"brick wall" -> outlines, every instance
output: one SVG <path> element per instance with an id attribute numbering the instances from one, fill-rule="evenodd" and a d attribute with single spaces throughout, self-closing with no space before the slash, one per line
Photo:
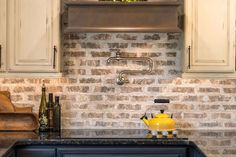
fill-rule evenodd
<path id="1" fill-rule="evenodd" d="M 45 79 L 47 88 L 47 92 L 53 92 L 61 97 L 62 109 L 62 120 L 64 129 L 99 128 L 120 128 L 124 129 L 147 128 L 139 118 L 146 112 L 150 115 L 152 113 L 157 113 L 160 109 L 164 109 L 173 114 L 177 122 L 177 127 L 187 129 L 236 129 L 236 80 L 181 79 L 179 76 L 181 68 L 181 58 L 182 34 L 178 33 L 141 33 L 137 34 L 133 33 L 75 33 L 75 34 L 64 34 L 63 57 L 63 78 L 57 78 L 0 78 L 0 90 L 9 90 L 12 95 L 12 100 L 16 106 L 34 106 L 34 112 L 38 112 L 41 93 L 41 87 L 43 79 Z M 129 82 L 122 86 L 116 84 L 116 79 L 120 70 L 129 69 L 145 69 L 149 67 L 143 62 L 124 61 L 107 64 L 106 61 L 109 57 L 115 56 L 115 52 L 109 50 L 111 49 L 120 49 L 123 56 L 151 57 L 154 62 L 154 68 L 152 73 L 148 74 L 140 74 L 126 75 Z M 168 98 L 171 100 L 170 104 L 153 104 L 154 98 Z"/>

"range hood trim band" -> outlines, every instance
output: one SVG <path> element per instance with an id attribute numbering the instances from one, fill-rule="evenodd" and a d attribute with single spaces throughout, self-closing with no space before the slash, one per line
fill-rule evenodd
<path id="1" fill-rule="evenodd" d="M 174 27 L 170 28 L 164 27 L 166 28 L 154 28 L 146 27 L 148 28 L 140 27 L 142 28 L 136 27 L 127 27 L 123 28 L 119 27 L 114 27 L 110 28 L 106 27 L 107 28 L 101 27 L 95 27 L 97 28 L 91 27 L 82 27 L 78 28 L 74 27 L 69 27 L 65 30 L 63 31 L 66 33 L 75 32 L 79 32 L 83 33 L 90 32 L 96 33 L 97 32 L 109 32 L 113 33 L 118 32 L 127 32 L 133 33 L 137 32 L 141 33 L 150 32 L 157 32 L 157 31 L 161 33 L 169 32 L 170 33 L 178 33 L 182 32 L 182 29 L 177 29 Z"/>
<path id="2" fill-rule="evenodd" d="M 169 1 L 168 3 L 168 1 L 164 2 L 165 1 L 155 2 L 105 2 L 101 1 L 93 2 L 89 1 L 91 2 L 79 1 L 72 1 L 68 2 L 65 2 L 65 5 L 68 6 L 85 5 L 89 5 L 102 6 L 100 5 L 110 6 L 108 5 L 115 6 L 113 5 L 118 6 L 179 6 L 180 4 L 180 3 L 176 1 L 175 3 L 175 1 L 173 2 Z"/>

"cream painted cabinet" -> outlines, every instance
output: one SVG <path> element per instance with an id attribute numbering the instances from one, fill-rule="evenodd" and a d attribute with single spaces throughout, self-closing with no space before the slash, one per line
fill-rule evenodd
<path id="1" fill-rule="evenodd" d="M 59 20 L 60 0 L 7 0 L 7 34 L 6 67 L 6 71 L 11 72 L 58 72 L 59 68 L 59 59 L 60 57 L 59 52 L 60 48 L 59 31 Z"/>
<path id="2" fill-rule="evenodd" d="M 185 0 L 185 37 L 184 56 L 185 60 L 184 69 L 185 72 L 200 73 L 214 73 L 224 72 L 226 73 L 235 72 L 235 10 L 235 0 Z"/>
<path id="3" fill-rule="evenodd" d="M 5 61 L 6 57 L 5 59 L 6 53 L 6 0 L 0 0 L 0 71 L 4 71 L 5 69 Z"/>

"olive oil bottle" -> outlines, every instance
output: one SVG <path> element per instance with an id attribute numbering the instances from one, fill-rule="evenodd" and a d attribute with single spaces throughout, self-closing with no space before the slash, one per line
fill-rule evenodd
<path id="1" fill-rule="evenodd" d="M 46 93 L 46 88 L 44 82 L 42 88 L 42 93 L 41 98 L 39 110 L 39 131 L 44 132 L 48 130 L 48 119 L 47 108 Z"/>
<path id="2" fill-rule="evenodd" d="M 53 119 L 54 123 L 54 127 L 53 131 L 58 132 L 60 132 L 61 128 L 61 106 L 59 102 L 59 96 L 57 96 L 55 97 L 54 112 L 54 117 L 53 115 L 54 121 Z"/>
<path id="3" fill-rule="evenodd" d="M 54 105 L 53 100 L 53 93 L 49 93 L 49 99 L 47 107 L 48 107 L 48 112 L 47 110 L 48 114 L 48 131 L 53 131 L 53 127 L 54 127 L 53 123 L 54 117 L 53 119 L 54 108 L 53 110 Z"/>

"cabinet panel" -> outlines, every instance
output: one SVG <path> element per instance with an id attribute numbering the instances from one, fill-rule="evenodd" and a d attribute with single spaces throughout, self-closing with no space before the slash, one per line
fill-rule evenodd
<path id="1" fill-rule="evenodd" d="M 35 1 L 29 0 L 16 0 L 16 7 L 17 5 L 16 11 L 19 16 L 17 20 L 16 27 L 17 32 L 16 33 L 16 38 L 19 40 L 16 40 L 16 45 L 15 50 L 19 53 L 15 53 L 15 63 L 19 65 L 20 64 L 24 65 L 25 64 L 43 64 L 41 63 L 50 64 L 51 62 L 51 56 L 50 49 L 52 48 L 51 43 L 51 39 L 50 12 L 50 0 L 33 0 Z"/>
<path id="2" fill-rule="evenodd" d="M 158 147 L 153 148 L 137 147 L 138 148 L 132 147 L 115 147 L 99 147 L 101 148 L 96 147 L 84 148 L 79 147 L 77 148 L 58 148 L 57 151 L 57 157 L 107 157 L 111 156 L 118 157 L 186 157 L 186 152 L 187 154 L 186 148 L 180 148 L 174 147 L 170 148 L 166 147 L 156 148 Z"/>
<path id="3" fill-rule="evenodd" d="M 16 156 L 19 157 L 55 157 L 55 149 L 45 148 L 24 148 L 22 149 L 16 149 Z"/>
<path id="4" fill-rule="evenodd" d="M 185 5 L 186 22 L 185 39 L 185 44 L 186 64 L 188 72 L 235 72 L 235 47 L 234 43 L 235 39 L 235 0 L 186 0 Z"/>
<path id="5" fill-rule="evenodd" d="M 15 150 L 12 150 L 12 151 L 8 153 L 6 157 L 15 157 Z"/>
<path id="6" fill-rule="evenodd" d="M 155 154 L 151 155 L 147 154 L 103 154 L 99 155 L 95 154 L 96 155 L 86 154 L 80 154 L 74 155 L 76 154 L 70 155 L 66 154 L 62 156 L 65 157 L 112 157 L 110 156 L 115 157 L 182 157 L 181 155 L 175 154 L 158 154 L 160 155 Z"/>
<path id="7" fill-rule="evenodd" d="M 56 65 L 57 64 L 53 62 L 58 59 L 58 53 L 54 52 L 54 45 L 58 47 L 58 40 L 54 34 L 55 32 L 59 34 L 59 32 L 54 31 L 54 25 L 59 25 L 59 21 L 54 20 L 55 11 L 54 7 L 57 7 L 58 0 L 8 0 L 8 23 L 9 29 L 7 37 L 8 49 L 7 64 L 8 62 L 7 70 L 10 71 L 36 72 L 52 72 L 57 71 Z"/>
<path id="8" fill-rule="evenodd" d="M 5 69 L 5 62 L 6 46 L 6 0 L 0 0 L 0 71 L 4 71 Z"/>

